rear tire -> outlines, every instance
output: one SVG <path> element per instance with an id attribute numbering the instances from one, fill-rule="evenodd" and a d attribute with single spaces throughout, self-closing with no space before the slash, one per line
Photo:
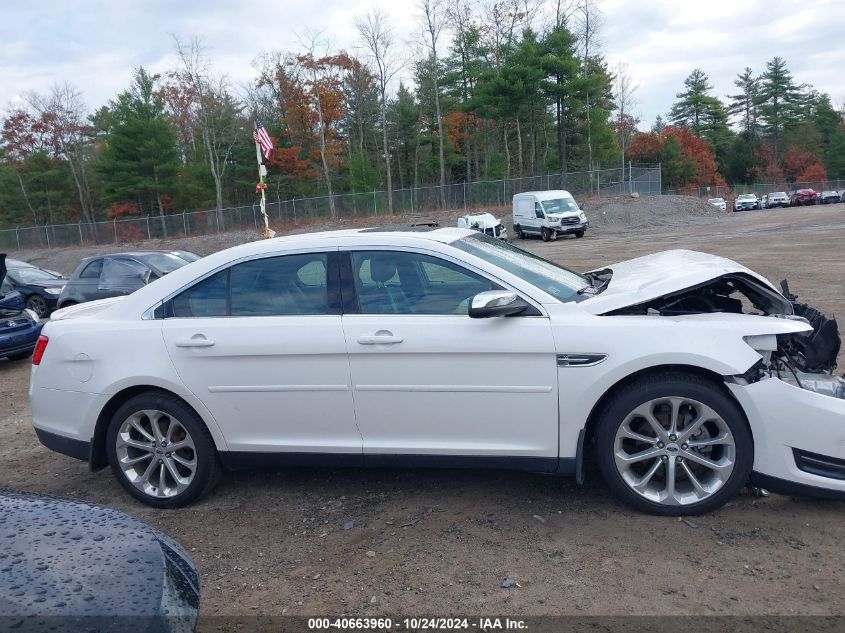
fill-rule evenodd
<path id="1" fill-rule="evenodd" d="M 656 515 L 675 516 L 706 513 L 721 506 L 737 494 L 747 481 L 752 469 L 754 454 L 752 435 L 742 410 L 716 383 L 696 375 L 676 372 L 662 372 L 636 379 L 611 396 L 600 412 L 595 434 L 596 461 L 607 485 L 621 501 L 643 512 Z"/>
<path id="2" fill-rule="evenodd" d="M 525 239 L 525 235 L 519 225 L 515 225 L 514 228 L 514 232 L 516 237 L 521 240 Z"/>
<path id="3" fill-rule="evenodd" d="M 113 474 L 128 493 L 146 505 L 158 508 L 174 508 L 186 506 L 206 494 L 215 485 L 219 472 L 218 458 L 214 442 L 206 426 L 196 413 L 182 401 L 167 392 L 153 391 L 133 397 L 120 407 L 111 418 L 106 437 L 106 451 Z"/>

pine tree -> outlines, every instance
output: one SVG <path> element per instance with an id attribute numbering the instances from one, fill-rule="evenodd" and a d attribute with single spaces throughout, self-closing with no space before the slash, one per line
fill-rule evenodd
<path id="1" fill-rule="evenodd" d="M 714 88 L 709 82 L 708 75 L 700 69 L 695 69 L 686 79 L 684 83 L 686 90 L 676 95 L 678 100 L 671 109 L 669 115 L 670 120 L 675 126 L 688 128 L 698 137 L 708 139 L 715 147 L 727 131 L 727 113 L 722 103 L 708 93 Z"/>
<path id="2" fill-rule="evenodd" d="M 179 166 L 175 132 L 166 119 L 163 100 L 154 90 L 154 78 L 140 66 L 135 72 L 129 89 L 118 95 L 117 100 L 110 103 L 108 116 L 100 117 L 107 121 L 108 128 L 105 143 L 98 166 L 102 178 L 106 202 L 134 202 L 144 213 L 158 212 L 162 217 L 162 227 L 165 231 L 163 195 L 172 191 Z"/>
<path id="3" fill-rule="evenodd" d="M 753 70 L 747 66 L 737 77 L 733 84 L 740 90 L 737 94 L 728 96 L 730 103 L 728 107 L 728 115 L 740 117 L 740 129 L 753 137 L 757 134 L 757 108 L 760 86 L 760 79 L 753 76 Z"/>
<path id="4" fill-rule="evenodd" d="M 542 67 L 546 78 L 541 83 L 541 90 L 554 104 L 556 121 L 558 166 L 561 176 L 561 186 L 565 187 L 565 174 L 567 170 L 568 156 L 566 141 L 569 130 L 571 114 L 578 107 L 574 102 L 580 93 L 580 68 L 575 49 L 575 38 L 564 24 L 560 24 L 548 32 L 542 41 L 543 49 Z"/>
<path id="5" fill-rule="evenodd" d="M 784 131 L 788 126 L 794 124 L 800 112 L 800 92 L 786 66 L 785 60 L 779 57 L 775 57 L 766 64 L 766 70 L 761 77 L 758 112 L 760 117 L 764 124 L 764 131 L 771 138 L 775 151 L 779 155 L 781 148 L 781 138 Z"/>

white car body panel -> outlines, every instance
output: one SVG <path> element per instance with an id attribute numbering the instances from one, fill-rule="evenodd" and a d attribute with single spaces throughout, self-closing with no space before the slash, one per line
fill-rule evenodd
<path id="1" fill-rule="evenodd" d="M 521 319 L 472 319 L 465 315 L 344 315 L 343 320 L 346 333 L 357 421 L 364 438 L 364 453 L 558 457 L 558 379 L 555 350 L 548 317 L 528 317 Z M 389 345 L 361 344 L 378 333 L 403 338 L 401 344 Z"/>
<path id="2" fill-rule="evenodd" d="M 578 436 L 600 398 L 619 381 L 640 371 L 663 366 L 688 366 L 723 376 L 748 417 L 757 447 L 755 471 L 828 490 L 844 490 L 844 483 L 798 471 L 788 453 L 793 447 L 845 460 L 845 401 L 794 387 L 773 378 L 746 385 L 729 380 L 748 371 L 772 345 L 772 337 L 812 330 L 806 322 L 794 319 L 720 313 L 679 316 L 598 316 L 730 274 L 748 275 L 774 290 L 766 279 L 730 260 L 688 251 L 671 251 L 615 264 L 610 285 L 602 293 L 579 302 L 562 303 L 544 291 L 478 257 L 452 247 L 448 243 L 476 232 L 451 227 L 425 233 L 344 231 L 294 236 L 250 243 L 202 258 L 127 296 L 68 308 L 43 328 L 50 341 L 40 366 L 33 366 L 30 390 L 34 427 L 81 442 L 91 441 L 99 413 L 113 395 L 129 387 L 147 385 L 171 391 L 184 399 L 204 419 L 219 450 L 236 452 L 513 457 L 572 460 L 578 455 Z M 476 319 L 461 315 L 345 315 L 155 319 L 151 311 L 190 283 L 234 263 L 265 255 L 348 249 L 412 250 L 455 262 L 517 293 L 540 312 L 540 316 Z M 604 358 L 589 366 L 558 366 L 558 355 L 596 354 Z M 361 344 L 362 338 L 386 333 L 402 339 L 400 345 Z M 214 340 L 212 347 L 178 347 L 175 343 L 201 336 Z"/>
<path id="3" fill-rule="evenodd" d="M 164 319 L 162 331 L 167 351 L 181 381 L 214 415 L 231 451 L 361 453 L 362 440 L 355 419 L 344 335 L 340 315 L 309 316 Z M 214 344 L 209 347 L 185 347 L 192 339 Z"/>
<path id="4" fill-rule="evenodd" d="M 823 395 L 790 385 L 776 378 L 771 378 L 749 385 L 728 384 L 729 388 L 745 411 L 753 434 L 755 450 L 754 471 L 775 478 L 820 489 L 845 491 L 845 480 L 838 480 L 805 472 L 798 468 L 792 453 L 792 448 L 845 460 L 845 400 Z"/>

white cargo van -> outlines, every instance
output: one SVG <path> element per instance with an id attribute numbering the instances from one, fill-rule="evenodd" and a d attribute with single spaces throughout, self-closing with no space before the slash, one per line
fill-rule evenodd
<path id="1" fill-rule="evenodd" d="M 562 190 L 551 190 L 520 193 L 513 196 L 513 226 L 515 235 L 520 239 L 532 236 L 540 236 L 544 241 L 555 240 L 558 236 L 572 233 L 578 238 L 583 237 L 589 224 L 585 214 L 568 191 Z"/>

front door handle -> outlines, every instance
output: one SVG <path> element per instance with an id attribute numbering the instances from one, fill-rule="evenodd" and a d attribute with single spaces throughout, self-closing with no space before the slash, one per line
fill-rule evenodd
<path id="1" fill-rule="evenodd" d="M 391 335 L 393 334 L 385 331 L 381 331 L 371 336 L 359 336 L 357 340 L 360 345 L 394 345 L 403 342 L 403 337 Z"/>
<path id="2" fill-rule="evenodd" d="M 212 340 L 208 339 L 203 335 L 199 334 L 187 339 L 182 339 L 175 341 L 175 346 L 181 348 L 200 348 L 211 347 L 216 343 Z"/>

